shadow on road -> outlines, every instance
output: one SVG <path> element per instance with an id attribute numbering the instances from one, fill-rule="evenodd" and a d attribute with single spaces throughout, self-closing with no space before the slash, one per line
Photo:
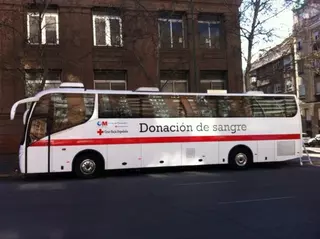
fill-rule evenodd
<path id="1" fill-rule="evenodd" d="M 115 170 L 109 170 L 104 172 L 100 179 L 102 178 L 117 177 L 144 177 L 148 174 L 154 174 L 177 173 L 177 174 L 186 172 L 195 171 L 209 173 L 220 173 L 241 172 L 246 173 L 246 171 L 255 170 L 255 171 L 262 170 L 279 170 L 283 168 L 294 167 L 300 167 L 298 160 L 294 159 L 286 162 L 266 163 L 259 163 L 252 165 L 249 169 L 245 170 L 238 170 L 232 169 L 227 165 L 218 165 L 202 166 L 182 167 L 154 168 Z M 57 173 L 53 174 L 44 174 L 26 175 L 18 176 L 10 178 L 4 179 L 11 181 L 22 181 L 27 182 L 38 181 L 36 182 L 43 181 L 45 182 L 50 181 L 79 180 L 83 180 L 75 177 L 74 173 Z"/>

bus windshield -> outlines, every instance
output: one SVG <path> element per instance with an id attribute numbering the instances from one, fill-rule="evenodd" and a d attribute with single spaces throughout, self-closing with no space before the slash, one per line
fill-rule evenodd
<path id="1" fill-rule="evenodd" d="M 42 96 L 35 106 L 31 114 L 29 125 L 28 135 L 29 143 L 37 141 L 51 134 L 56 133 L 69 128 L 82 124 L 90 119 L 93 113 L 94 109 L 94 104 L 95 94 L 85 94 L 63 93 L 55 93 Z"/>

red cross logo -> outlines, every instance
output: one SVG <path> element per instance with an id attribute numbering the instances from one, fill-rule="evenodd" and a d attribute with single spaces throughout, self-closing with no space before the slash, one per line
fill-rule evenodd
<path id="1" fill-rule="evenodd" d="M 100 129 L 96 132 L 100 135 L 104 132 L 102 131 L 104 130 Z"/>

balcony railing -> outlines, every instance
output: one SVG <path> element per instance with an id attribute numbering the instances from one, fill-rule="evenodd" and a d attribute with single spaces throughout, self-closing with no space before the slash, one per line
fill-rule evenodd
<path id="1" fill-rule="evenodd" d="M 257 87 L 259 87 L 270 84 L 270 79 L 267 79 L 263 80 L 257 80 Z"/>
<path id="2" fill-rule="evenodd" d="M 306 27 L 311 27 L 317 23 L 320 23 L 320 15 L 317 15 L 308 19 L 303 19 L 299 21 L 300 22 L 294 24 L 293 28 L 296 32 L 297 31 L 301 30 Z"/>

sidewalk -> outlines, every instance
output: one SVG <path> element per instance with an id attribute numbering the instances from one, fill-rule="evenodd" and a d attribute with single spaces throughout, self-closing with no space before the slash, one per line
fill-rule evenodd
<path id="1" fill-rule="evenodd" d="M 6 177 L 15 175 L 18 168 L 18 155 L 16 154 L 0 154 L 0 178 L 2 177 Z"/>
<path id="2" fill-rule="evenodd" d="M 311 154 L 315 154 L 313 155 L 319 154 L 320 157 L 320 148 L 310 147 L 306 147 L 307 152 L 310 154 L 311 157 Z M 306 153 L 304 149 L 303 153 Z"/>

